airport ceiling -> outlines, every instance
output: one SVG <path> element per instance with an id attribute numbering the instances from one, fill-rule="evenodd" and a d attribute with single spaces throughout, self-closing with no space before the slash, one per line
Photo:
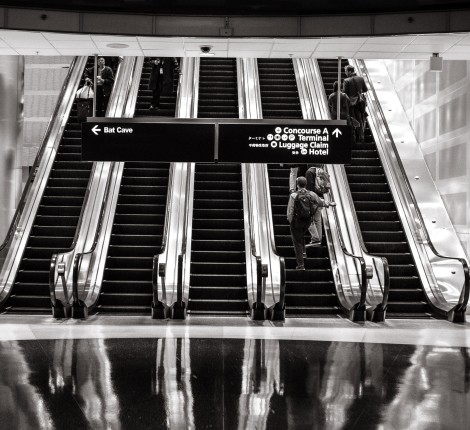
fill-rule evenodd
<path id="1" fill-rule="evenodd" d="M 195 57 L 202 56 L 200 46 L 211 46 L 211 54 L 217 57 L 296 58 L 336 58 L 340 56 L 344 58 L 371 59 L 428 59 L 432 53 L 438 53 L 446 60 L 470 60 L 470 32 L 442 34 L 432 34 L 374 37 L 282 38 L 216 38 L 125 36 L 22 31 L 12 30 L 0 30 L 0 55 L 46 55 L 55 56 L 92 55 L 96 54 L 104 56 L 140 56 Z"/>
<path id="2" fill-rule="evenodd" d="M 469 0 L 311 0 L 171 0 L 167 1 L 157 0 L 0 0 L 0 6 L 39 8 L 46 8 L 62 10 L 116 12 L 147 14 L 172 14 L 205 15 L 278 15 L 286 16 L 297 15 L 373 13 L 385 13 L 415 11 L 436 11 L 466 9 L 470 7 Z"/>
<path id="3" fill-rule="evenodd" d="M 4 10 L 1 23 L 14 29 L 0 29 L 0 55 L 54 55 L 153 56 L 196 57 L 201 55 L 201 46 L 211 46 L 211 54 L 217 57 L 298 58 L 334 58 L 338 57 L 368 59 L 428 59 L 432 53 L 438 53 L 446 60 L 470 60 L 470 37 L 468 22 L 470 0 L 248 0 L 171 0 L 166 2 L 153 0 L 0 0 L 0 6 L 10 7 L 9 13 Z M 102 30 L 110 23 L 92 19 L 96 24 L 93 30 L 80 29 L 69 20 L 65 26 L 60 12 L 51 22 L 46 15 L 41 15 L 47 8 L 69 10 L 68 14 L 75 14 L 74 22 L 84 22 L 86 13 L 79 19 L 76 12 L 90 11 L 90 18 L 96 12 L 110 12 L 163 14 L 164 21 L 182 23 L 179 17 L 172 21 L 165 14 L 173 15 L 194 14 L 195 25 L 207 25 L 209 17 L 198 21 L 197 15 L 223 15 L 211 20 L 217 22 L 228 14 L 243 14 L 241 20 L 250 15 L 264 15 L 257 22 L 273 15 L 282 15 L 286 18 L 273 18 L 277 24 L 281 21 L 285 28 L 289 15 L 312 14 L 382 13 L 384 17 L 394 16 L 390 12 L 419 11 L 449 11 L 464 24 L 459 27 L 447 27 L 447 32 L 431 29 L 421 33 L 408 34 L 400 30 L 394 36 L 395 27 L 391 26 L 388 34 L 359 36 L 327 37 L 293 37 L 283 36 L 283 32 L 276 33 L 276 24 L 271 37 L 223 37 L 178 35 L 178 25 L 165 24 L 170 27 L 170 35 L 150 35 L 134 25 L 134 32 L 115 33 L 123 26 L 111 26 L 111 30 Z M 34 21 L 24 21 L 25 16 L 31 17 L 21 7 L 35 9 Z M 449 20 L 446 13 L 425 14 L 433 17 L 440 14 L 441 21 Z M 363 22 L 367 31 L 369 21 L 360 21 L 360 16 L 352 22 Z M 320 21 L 331 22 L 328 17 L 321 16 Z M 54 31 L 49 31 L 51 24 L 59 25 Z M 381 30 L 380 24 L 376 20 L 375 25 Z M 452 33 L 449 28 L 459 28 Z M 36 31 L 27 30 L 35 27 Z M 113 35 L 106 33 L 115 31 Z M 28 27 L 32 23 L 34 27 Z"/>

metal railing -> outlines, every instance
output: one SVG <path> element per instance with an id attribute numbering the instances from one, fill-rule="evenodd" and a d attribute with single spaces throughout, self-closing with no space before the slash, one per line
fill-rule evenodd
<path id="1" fill-rule="evenodd" d="M 100 236 L 113 178 L 113 173 L 117 163 L 94 163 L 93 170 L 90 178 L 82 207 L 77 229 L 72 244 L 68 249 L 57 252 L 52 256 L 49 277 L 49 286 L 54 317 L 60 317 L 63 309 L 63 317 L 86 318 L 88 314 L 88 309 L 85 303 L 79 298 L 78 285 L 78 280 L 83 257 L 94 253 Z M 115 115 L 127 102 L 129 83 L 126 78 L 133 66 L 132 60 L 127 59 L 119 65 L 113 90 L 107 110 L 107 115 Z M 102 176 L 106 175 L 106 181 L 92 244 L 88 251 L 77 252 L 77 241 L 88 234 L 85 230 L 95 213 L 88 199 L 93 189 L 97 194 Z M 60 278 L 63 288 L 65 304 L 57 299 L 55 292 L 57 282 L 56 275 Z M 67 282 L 69 273 L 72 273 L 72 303 L 71 305 Z M 86 224 L 83 216 L 87 210 L 89 214 Z M 101 171 L 95 176 L 95 172 L 100 165 Z"/>
<path id="2" fill-rule="evenodd" d="M 377 94 L 373 85 L 371 79 L 363 61 L 357 61 L 360 71 L 368 83 L 369 90 L 373 95 L 373 99 L 368 95 L 369 100 L 374 107 L 375 112 L 379 115 L 382 124 L 386 131 L 394 157 L 394 161 L 398 166 L 400 177 L 400 184 L 406 188 L 403 190 L 411 201 L 408 206 L 414 208 L 413 215 L 419 218 L 417 224 L 424 237 L 423 240 L 435 256 L 441 259 L 458 261 L 462 266 L 464 279 L 460 296 L 456 305 L 449 310 L 444 311 L 449 321 L 456 322 L 465 322 L 465 315 L 470 293 L 470 276 L 468 264 L 465 258 L 444 255 L 438 252 L 431 239 L 417 201 L 410 183 L 405 171 L 403 163 L 397 149 L 392 133 L 386 120 L 385 114 L 378 100 Z"/>

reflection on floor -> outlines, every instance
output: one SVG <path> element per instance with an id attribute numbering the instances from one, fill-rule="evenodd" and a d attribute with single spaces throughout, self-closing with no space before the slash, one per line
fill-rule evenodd
<path id="1" fill-rule="evenodd" d="M 470 427 L 470 349 L 464 346 L 450 346 L 435 337 L 429 345 L 388 343 L 387 332 L 394 340 L 393 327 L 370 325 L 351 325 L 346 321 L 290 321 L 280 328 L 268 323 L 255 324 L 243 319 L 212 320 L 215 335 L 203 337 L 205 327 L 210 327 L 208 319 L 179 323 L 148 324 L 143 338 L 128 318 L 112 324 L 110 319 L 93 320 L 89 323 L 29 320 L 28 328 L 35 337 L 25 339 L 25 326 L 10 318 L 0 323 L 2 339 L 8 331 L 12 339 L 0 341 L 0 428 L 5 429 L 319 429 L 462 429 Z M 301 340 L 305 330 L 322 332 L 335 326 L 337 330 L 353 335 L 355 329 L 366 339 L 361 330 L 380 329 L 384 342 Z M 424 323 L 396 322 L 402 333 L 453 332 L 466 346 L 467 325 L 456 326 L 442 321 L 435 324 Z M 265 330 L 263 338 L 256 338 L 257 329 Z M 160 336 L 149 335 L 156 328 Z M 213 321 L 223 321 L 218 328 Z"/>

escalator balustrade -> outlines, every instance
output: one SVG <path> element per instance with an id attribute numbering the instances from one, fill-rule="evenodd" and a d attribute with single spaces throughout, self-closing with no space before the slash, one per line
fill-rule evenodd
<path id="1" fill-rule="evenodd" d="M 355 143 L 352 152 L 352 164 L 345 167 L 353 201 L 365 244 L 368 251 L 376 255 L 387 258 L 390 271 L 390 291 L 387 312 L 387 318 L 426 318 L 433 314 L 426 300 L 425 295 L 409 245 L 392 196 L 370 127 L 366 123 L 365 138 L 365 143 Z M 332 93 L 333 83 L 337 78 L 337 60 L 318 60 L 318 62 L 326 94 Z M 342 71 L 348 62 L 343 59 L 342 64 Z"/>
<path id="2" fill-rule="evenodd" d="M 337 297 L 326 243 L 324 238 L 320 247 L 308 247 L 305 262 L 306 271 L 295 270 L 296 264 L 295 255 L 286 214 L 289 195 L 289 167 L 270 164 L 268 168 L 276 250 L 286 260 L 286 315 L 291 316 L 309 316 L 335 314 L 341 312 Z M 264 119 L 282 119 L 287 118 L 302 119 L 302 114 L 292 60 L 276 59 L 258 59 L 258 67 L 263 115 Z M 307 232 L 306 243 L 310 243 L 310 237 Z"/>
<path id="3" fill-rule="evenodd" d="M 160 252 L 163 237 L 170 165 L 166 163 L 146 162 L 125 162 L 108 251 L 100 296 L 94 312 L 103 313 L 142 314 L 149 315 L 152 301 L 152 268 L 154 255 Z M 161 96 L 159 111 L 149 111 L 152 91 L 147 89 L 151 66 L 146 58 L 142 71 L 136 103 L 135 117 L 142 116 L 159 116 L 174 117 L 176 105 L 176 93 L 166 96 Z M 179 76 L 175 74 L 175 89 L 177 86 Z"/>
<path id="4" fill-rule="evenodd" d="M 50 314 L 51 304 L 49 292 L 49 268 L 52 255 L 59 251 L 68 249 L 72 244 L 76 231 L 93 163 L 81 161 L 81 126 L 77 118 L 77 108 L 75 100 L 65 127 L 49 177 L 34 220 L 33 226 L 24 251 L 10 295 L 3 307 L 2 311 L 9 313 L 27 313 Z M 93 58 L 89 57 L 86 67 L 93 67 Z M 84 83 L 84 78 L 81 79 L 80 88 Z"/>
<path id="5" fill-rule="evenodd" d="M 241 165 L 232 163 L 205 164 L 197 163 L 195 169 L 194 197 L 191 252 L 191 262 L 188 313 L 195 314 L 246 315 L 248 310 L 243 208 L 243 199 Z M 200 66 L 198 118 L 238 118 L 237 73 L 235 59 L 210 59 L 202 58 Z"/>

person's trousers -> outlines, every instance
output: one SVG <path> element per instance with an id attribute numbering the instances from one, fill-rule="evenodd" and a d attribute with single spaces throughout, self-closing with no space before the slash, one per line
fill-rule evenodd
<path id="1" fill-rule="evenodd" d="M 358 141 L 364 141 L 365 116 L 363 107 L 359 101 L 356 105 L 352 106 L 351 107 L 351 116 L 356 119 L 359 123 L 360 125 L 356 130 L 355 128 L 357 142 Z"/>
<path id="2" fill-rule="evenodd" d="M 322 218 L 321 214 L 322 212 L 322 207 L 318 207 L 314 215 L 313 220 L 309 227 L 308 226 L 308 230 L 311 236 L 311 242 L 321 242 L 322 238 Z"/>
<path id="3" fill-rule="evenodd" d="M 301 166 L 300 168 L 298 167 L 291 167 L 290 169 L 289 182 L 289 191 L 291 192 L 295 192 L 297 188 L 296 185 L 296 180 L 298 176 L 305 176 L 306 172 L 305 166 Z"/>
<path id="4" fill-rule="evenodd" d="M 290 223 L 290 227 L 291 237 L 293 242 L 296 259 L 297 266 L 304 266 L 304 259 L 303 255 L 306 251 L 305 244 L 305 234 L 310 224 L 310 220 L 300 221 L 295 219 Z"/>
<path id="5" fill-rule="evenodd" d="M 163 82 L 160 78 L 157 82 L 156 86 L 157 87 L 152 90 L 152 97 L 151 106 L 155 107 L 159 107 L 161 95 L 163 90 Z"/>

